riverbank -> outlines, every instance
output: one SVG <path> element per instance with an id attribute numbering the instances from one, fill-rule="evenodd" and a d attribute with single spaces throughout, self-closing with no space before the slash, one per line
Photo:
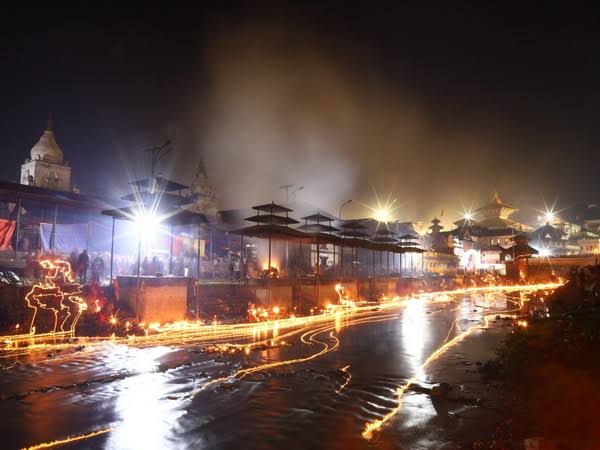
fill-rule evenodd
<path id="1" fill-rule="evenodd" d="M 534 318 L 521 319 L 524 326 L 516 328 L 508 337 L 500 352 L 496 368 L 501 374 L 505 390 L 511 397 L 507 417 L 512 423 L 513 442 L 524 442 L 525 438 L 542 437 L 545 446 L 539 448 L 582 449 L 598 448 L 600 441 L 600 422 L 596 415 L 597 407 L 600 402 L 600 385 L 597 381 L 600 376 L 600 309 L 587 292 L 567 284 L 545 300 L 548 316 L 539 314 Z M 538 309 L 543 304 L 538 299 L 538 305 L 532 304 L 530 309 Z"/>

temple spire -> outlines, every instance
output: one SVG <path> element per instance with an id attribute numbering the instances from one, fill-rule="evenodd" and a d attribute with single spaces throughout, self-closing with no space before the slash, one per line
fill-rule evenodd
<path id="1" fill-rule="evenodd" d="M 46 131 L 53 132 L 53 121 L 52 114 L 53 113 L 49 112 L 48 117 L 46 129 Z"/>
<path id="2" fill-rule="evenodd" d="M 201 175 L 205 177 L 207 177 L 207 174 L 204 159 L 203 152 L 201 152 L 200 155 L 200 160 L 197 168 L 196 175 L 197 177 Z"/>

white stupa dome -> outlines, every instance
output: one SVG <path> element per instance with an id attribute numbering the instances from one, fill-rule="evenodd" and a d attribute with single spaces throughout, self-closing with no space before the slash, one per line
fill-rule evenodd
<path id="1" fill-rule="evenodd" d="M 47 127 L 38 141 L 31 149 L 31 160 L 42 160 L 54 163 L 61 164 L 63 161 L 63 153 L 56 141 L 54 136 L 53 129 L 52 119 L 49 118 Z"/>

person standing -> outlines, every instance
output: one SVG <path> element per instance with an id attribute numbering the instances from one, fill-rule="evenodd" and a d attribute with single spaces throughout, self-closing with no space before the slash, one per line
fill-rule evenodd
<path id="1" fill-rule="evenodd" d="M 79 254 L 78 249 L 74 249 L 71 253 L 68 261 L 71 267 L 72 274 L 74 278 L 77 278 L 78 272 L 78 258 Z"/>
<path id="2" fill-rule="evenodd" d="M 80 283 L 85 285 L 87 276 L 87 271 L 89 267 L 89 256 L 87 252 L 87 249 L 84 249 L 82 253 L 79 255 L 78 260 L 78 270 L 80 277 Z"/>
<path id="3" fill-rule="evenodd" d="M 94 282 L 101 284 L 102 280 L 104 276 L 104 260 L 99 252 L 95 258 L 92 263 L 92 277 Z"/>

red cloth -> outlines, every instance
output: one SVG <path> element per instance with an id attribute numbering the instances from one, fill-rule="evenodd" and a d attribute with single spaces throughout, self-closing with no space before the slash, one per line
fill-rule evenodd
<path id="1" fill-rule="evenodd" d="M 12 248 L 11 242 L 15 228 L 16 223 L 15 221 L 0 219 L 0 250 L 11 250 Z"/>

